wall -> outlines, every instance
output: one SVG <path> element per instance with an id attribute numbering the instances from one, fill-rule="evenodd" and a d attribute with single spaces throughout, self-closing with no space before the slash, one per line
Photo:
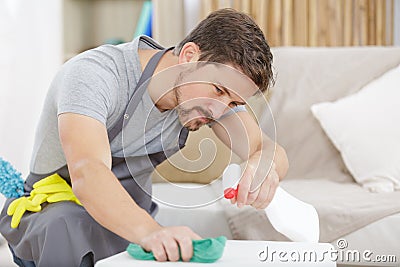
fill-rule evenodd
<path id="1" fill-rule="evenodd" d="M 79 53 L 90 48 L 96 47 L 104 43 L 107 39 L 114 38 L 122 39 L 127 42 L 133 39 L 136 26 L 144 1 L 145 0 L 63 0 L 63 19 L 64 23 L 63 27 L 64 35 L 64 59 L 66 60 Z"/>
<path id="2" fill-rule="evenodd" d="M 47 89 L 54 75 L 62 62 L 62 0 L 0 0 L 0 156 L 12 162 L 16 168 L 26 175 L 29 169 L 29 164 L 35 131 Z"/>

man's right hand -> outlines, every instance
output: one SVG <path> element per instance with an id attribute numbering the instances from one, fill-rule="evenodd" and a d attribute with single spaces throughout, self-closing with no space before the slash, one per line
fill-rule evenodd
<path id="1" fill-rule="evenodd" d="M 154 256 L 157 261 L 178 261 L 181 256 L 183 261 L 189 261 L 193 255 L 193 251 L 192 240 L 197 240 L 202 238 L 192 231 L 189 227 L 183 226 L 174 226 L 172 227 L 161 227 L 157 230 L 142 238 L 139 244 L 147 251 L 152 251 Z M 180 250 L 181 255 L 178 254 Z"/>

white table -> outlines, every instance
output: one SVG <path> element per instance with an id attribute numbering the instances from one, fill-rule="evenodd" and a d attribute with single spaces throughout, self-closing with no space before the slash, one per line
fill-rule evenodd
<path id="1" fill-rule="evenodd" d="M 136 260 L 130 256 L 127 252 L 123 252 L 108 258 L 102 260 L 96 263 L 95 267 L 120 267 L 137 266 L 146 267 L 195 266 L 226 267 L 243 266 L 247 267 L 258 266 L 272 266 L 276 267 L 283 266 L 298 266 L 307 267 L 318 266 L 331 267 L 336 266 L 336 262 L 332 261 L 329 255 L 334 249 L 332 245 L 325 243 L 311 244 L 313 243 L 289 242 L 259 241 L 250 241 L 228 240 L 222 257 L 217 262 L 204 264 L 187 262 L 168 262 L 142 261 Z M 304 261 L 304 254 L 307 259 L 313 259 Z M 301 257 L 300 261 L 297 259 Z"/>

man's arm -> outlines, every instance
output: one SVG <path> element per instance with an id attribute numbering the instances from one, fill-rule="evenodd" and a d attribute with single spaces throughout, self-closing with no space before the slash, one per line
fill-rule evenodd
<path id="1" fill-rule="evenodd" d="M 218 123 L 214 123 L 212 128 L 219 139 L 229 147 L 243 160 L 247 160 L 246 167 L 239 185 L 239 191 L 237 201 L 239 207 L 245 204 L 252 205 L 257 208 L 265 208 L 271 201 L 280 180 L 286 175 L 288 168 L 288 160 L 285 152 L 283 148 L 273 141 L 265 134 L 262 131 L 250 114 L 246 112 L 238 112 L 224 118 Z"/>
<path id="2" fill-rule="evenodd" d="M 167 259 L 174 261 L 179 259 L 178 245 L 180 246 L 183 259 L 188 260 L 192 257 L 192 239 L 201 238 L 185 227 L 162 227 L 144 210 L 138 206 L 123 187 L 111 170 L 111 153 L 106 129 L 104 125 L 95 119 L 86 116 L 70 113 L 63 113 L 58 117 L 60 139 L 69 169 L 73 191 L 90 215 L 99 223 L 106 228 L 131 242 L 140 244 L 147 250 L 153 251 L 156 259 L 162 261 Z"/>

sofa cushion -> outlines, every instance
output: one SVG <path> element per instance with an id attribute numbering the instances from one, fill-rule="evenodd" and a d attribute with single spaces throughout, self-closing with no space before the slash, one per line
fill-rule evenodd
<path id="1" fill-rule="evenodd" d="M 205 126 L 194 132 L 190 132 L 186 145 L 182 150 L 166 160 L 156 168 L 152 176 L 153 182 L 186 182 L 207 184 L 221 176 L 223 171 L 228 164 L 232 162 L 240 162 L 239 158 L 234 154 L 220 141 L 209 127 Z"/>
<path id="2" fill-rule="evenodd" d="M 399 163 L 400 155 L 400 107 L 399 103 L 400 97 L 400 65 L 368 84 L 357 93 L 338 100 L 334 102 L 323 102 L 312 106 L 313 113 L 332 142 L 339 151 L 347 167 L 357 182 L 374 192 L 391 192 L 395 189 L 400 189 L 400 167 Z"/>

